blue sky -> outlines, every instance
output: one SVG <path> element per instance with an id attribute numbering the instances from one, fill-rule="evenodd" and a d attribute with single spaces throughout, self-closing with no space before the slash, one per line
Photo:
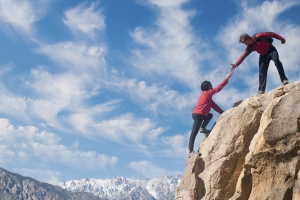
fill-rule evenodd
<path id="1" fill-rule="evenodd" d="M 200 94 L 200 85 L 203 80 L 210 80 L 215 87 L 221 82 L 244 49 L 244 45 L 238 43 L 239 36 L 243 33 L 253 34 L 257 32 L 268 31 L 276 32 L 288 41 L 283 46 L 278 39 L 274 41 L 290 83 L 299 79 L 300 25 L 300 0 L 268 1 L 242 1 L 238 0 L 224 1 L 184 0 L 106 0 L 92 1 L 70 0 L 65 1 L 51 0 L 0 0 L 0 167 L 45 182 L 55 184 L 72 179 L 95 178 L 112 178 L 116 176 L 124 176 L 130 178 L 143 179 L 183 173 L 188 155 L 188 140 L 192 125 L 191 113 Z M 225 110 L 231 108 L 234 103 L 258 92 L 258 53 L 253 53 L 236 69 L 227 87 L 214 97 L 214 101 Z M 267 91 L 282 85 L 275 67 L 271 62 L 268 74 Z M 203 135 L 199 134 L 195 143 L 196 149 L 203 139 Z M 208 129 L 220 115 L 212 110 L 214 117 Z"/>

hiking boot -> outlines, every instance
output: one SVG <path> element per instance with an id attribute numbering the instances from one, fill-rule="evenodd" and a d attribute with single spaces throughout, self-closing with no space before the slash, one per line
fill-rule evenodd
<path id="1" fill-rule="evenodd" d="M 289 84 L 288 80 L 284 79 L 286 80 L 283 80 L 283 85 Z"/>
<path id="2" fill-rule="evenodd" d="M 258 94 L 264 94 L 266 92 L 262 91 L 259 91 Z"/>
<path id="3" fill-rule="evenodd" d="M 210 130 L 208 130 L 205 128 L 200 128 L 200 133 L 203 133 L 208 135 L 210 132 Z"/>

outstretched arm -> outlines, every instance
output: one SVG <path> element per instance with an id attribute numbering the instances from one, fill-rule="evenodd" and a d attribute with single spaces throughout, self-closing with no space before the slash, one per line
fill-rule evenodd
<path id="1" fill-rule="evenodd" d="M 232 74 L 232 73 L 231 71 L 230 73 L 226 75 L 226 79 L 230 80 L 229 79 L 231 78 Z"/>
<path id="2" fill-rule="evenodd" d="M 227 84 L 229 79 L 230 79 L 232 75 L 232 71 L 231 73 L 227 74 L 225 79 L 216 87 L 213 89 L 211 95 L 213 95 L 217 93 L 223 89 Z"/>
<path id="3" fill-rule="evenodd" d="M 232 68 L 231 66 L 231 71 L 232 71 L 238 66 L 235 64 L 231 64 Z"/>
<path id="4" fill-rule="evenodd" d="M 241 64 L 246 57 L 251 53 L 253 52 L 253 49 L 251 45 L 248 45 L 244 50 L 244 52 L 242 54 L 237 60 L 234 64 L 230 64 L 232 65 L 231 70 L 232 71 Z"/>

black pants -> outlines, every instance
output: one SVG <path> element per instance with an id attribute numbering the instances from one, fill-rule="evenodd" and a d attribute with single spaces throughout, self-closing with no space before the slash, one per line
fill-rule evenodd
<path id="1" fill-rule="evenodd" d="M 208 116 L 207 116 L 200 114 L 194 114 L 193 112 L 192 117 L 194 121 L 192 130 L 190 135 L 189 142 L 189 148 L 190 152 L 193 151 L 195 139 L 199 131 L 200 127 L 205 128 L 212 118 L 213 116 L 213 114 L 209 113 Z"/>
<path id="2" fill-rule="evenodd" d="M 279 55 L 275 47 L 273 46 L 272 46 L 267 54 L 263 55 L 260 55 L 259 60 L 259 91 L 265 91 L 267 79 L 267 73 L 270 61 L 273 60 L 278 71 L 281 81 L 288 80 L 285 74 L 282 63 L 281 62 L 279 59 Z"/>

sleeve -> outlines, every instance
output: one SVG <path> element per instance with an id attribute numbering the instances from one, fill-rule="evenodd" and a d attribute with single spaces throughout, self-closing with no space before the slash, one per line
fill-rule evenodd
<path id="1" fill-rule="evenodd" d="M 249 44 L 245 49 L 243 53 L 237 60 L 235 63 L 235 65 L 239 66 L 247 56 L 253 52 L 253 50 Z"/>
<path id="2" fill-rule="evenodd" d="M 213 91 L 212 94 L 213 95 L 217 93 L 223 89 L 227 84 L 228 83 L 228 79 L 226 77 L 218 86 L 211 90 Z"/>
<path id="3" fill-rule="evenodd" d="M 281 36 L 273 32 L 263 32 L 255 34 L 256 39 L 257 38 L 264 37 L 271 37 L 279 40 L 283 40 L 284 38 Z"/>
<path id="4" fill-rule="evenodd" d="M 217 112 L 221 114 L 224 112 L 213 100 L 212 102 L 212 108 Z"/>

